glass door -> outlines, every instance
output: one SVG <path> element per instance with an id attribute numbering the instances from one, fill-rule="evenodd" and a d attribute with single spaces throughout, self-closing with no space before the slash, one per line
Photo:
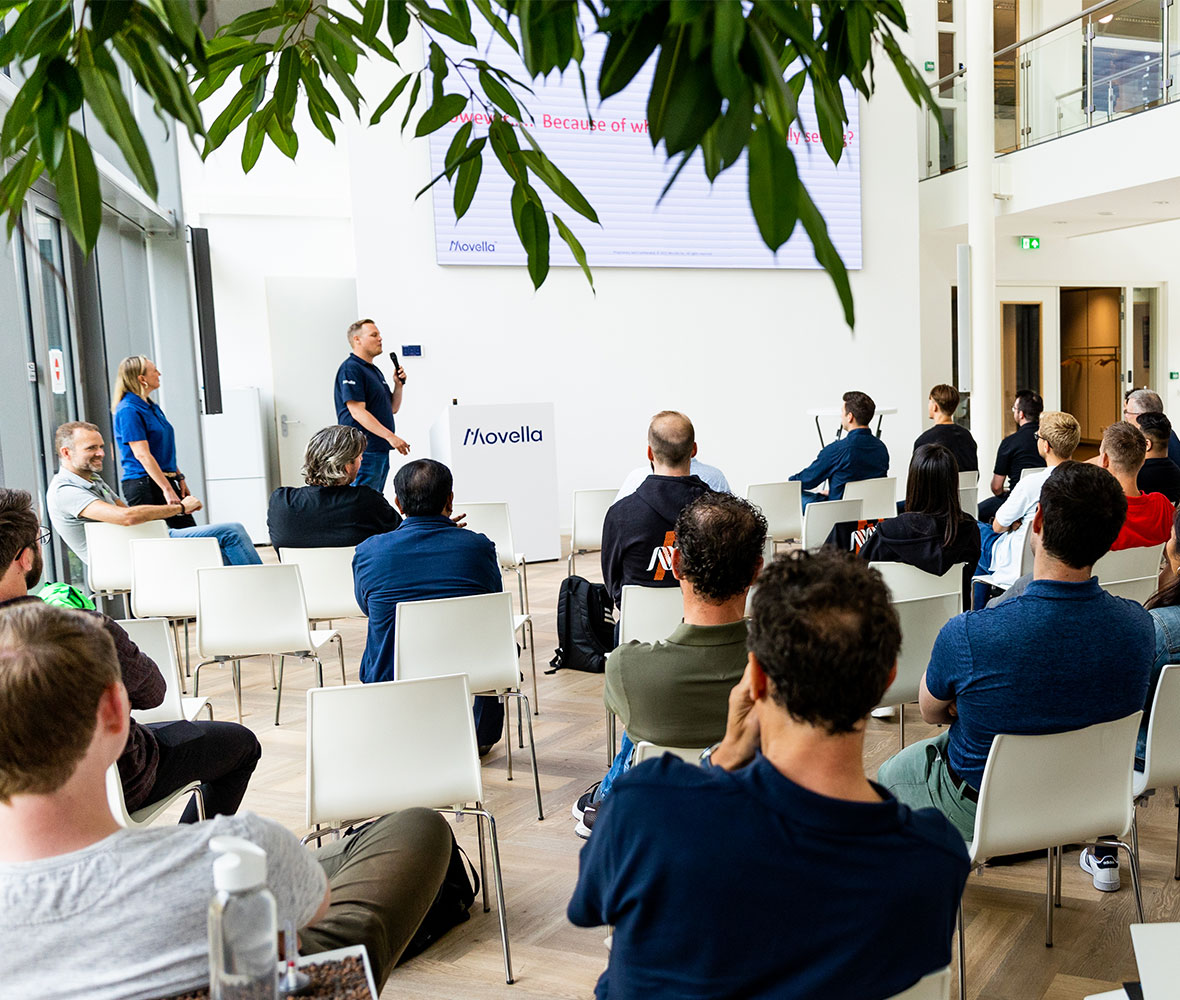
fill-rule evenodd
<path id="1" fill-rule="evenodd" d="M 1042 395 L 1046 409 L 1059 409 L 1060 393 L 1059 384 L 1055 374 L 1058 364 L 1056 333 L 1059 321 L 1058 289 L 1048 286 L 998 286 L 997 291 L 996 314 L 1001 348 L 1000 397 L 993 402 L 1002 415 L 1003 435 L 1015 431 L 1011 410 L 1016 391 L 1028 389 Z"/>
<path id="2" fill-rule="evenodd" d="M 1123 290 L 1123 356 L 1127 361 L 1121 374 L 1124 393 L 1133 389 L 1148 388 L 1164 395 L 1163 372 L 1164 362 L 1159 350 L 1159 317 L 1157 306 L 1159 289 L 1155 287 L 1129 287 Z"/>

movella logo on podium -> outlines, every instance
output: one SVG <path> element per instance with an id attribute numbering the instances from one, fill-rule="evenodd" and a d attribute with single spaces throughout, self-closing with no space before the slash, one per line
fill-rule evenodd
<path id="1" fill-rule="evenodd" d="M 535 443 L 543 441 L 543 433 L 541 429 L 534 429 L 527 425 L 522 425 L 519 429 L 508 431 L 484 431 L 479 427 L 466 429 L 462 442 L 463 446 L 479 444 L 488 445 L 495 445 L 529 443 Z"/>

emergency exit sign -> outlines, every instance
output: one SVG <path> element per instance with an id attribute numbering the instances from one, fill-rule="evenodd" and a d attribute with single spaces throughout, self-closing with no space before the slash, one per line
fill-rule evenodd
<path id="1" fill-rule="evenodd" d="M 1038 250 L 1041 246 L 1041 241 L 1040 237 L 1034 236 L 1021 236 L 1020 241 L 1022 250 Z"/>

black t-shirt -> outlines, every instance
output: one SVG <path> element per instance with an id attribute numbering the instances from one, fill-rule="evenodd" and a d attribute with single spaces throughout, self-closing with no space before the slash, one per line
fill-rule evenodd
<path id="1" fill-rule="evenodd" d="M 1025 423 L 1014 433 L 1004 438 L 997 452 L 994 474 L 1008 477 L 1007 489 L 1010 491 L 1020 479 L 1025 468 L 1044 468 L 1047 461 L 1038 453 L 1036 437 L 1040 421 Z"/>
<path id="2" fill-rule="evenodd" d="M 939 444 L 950 450 L 956 459 L 960 472 L 978 471 L 977 445 L 969 430 L 958 424 L 936 424 L 915 439 L 914 450 L 925 444 Z"/>
<path id="3" fill-rule="evenodd" d="M 1174 504 L 1180 501 L 1180 466 L 1168 458 L 1156 458 L 1146 460 L 1137 477 L 1137 486 L 1142 493 L 1158 492 L 1164 495 Z"/>
<path id="4" fill-rule="evenodd" d="M 268 506 L 267 523 L 272 545 L 277 548 L 299 548 L 355 546 L 369 537 L 394 530 L 401 524 L 402 518 L 383 496 L 368 486 L 332 486 L 280 487 L 272 493 Z"/>

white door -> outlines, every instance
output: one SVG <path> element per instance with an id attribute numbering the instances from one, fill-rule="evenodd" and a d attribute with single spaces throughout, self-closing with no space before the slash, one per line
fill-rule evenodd
<path id="1" fill-rule="evenodd" d="M 273 374 L 274 421 L 281 486 L 304 486 L 301 470 L 307 442 L 313 433 L 336 422 L 333 394 L 335 373 L 349 351 L 346 335 L 347 327 L 358 318 L 355 278 L 267 277 L 266 291 Z"/>

